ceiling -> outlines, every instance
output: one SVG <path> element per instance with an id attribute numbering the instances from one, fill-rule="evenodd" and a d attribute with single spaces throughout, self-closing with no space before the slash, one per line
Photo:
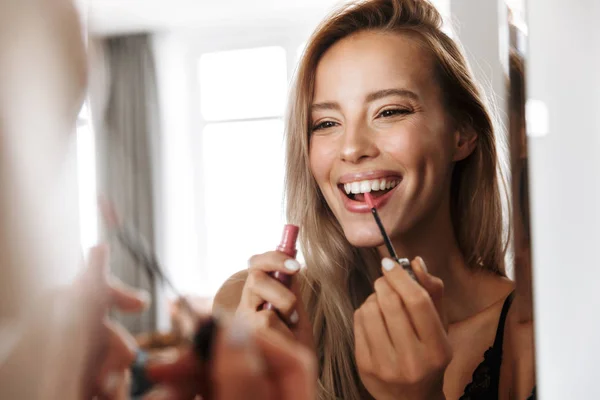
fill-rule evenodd
<path id="1" fill-rule="evenodd" d="M 145 31 L 154 31 L 178 28 L 190 28 L 220 26 L 246 26 L 287 24 L 291 22 L 311 24 L 322 19 L 334 6 L 344 2 L 339 0 L 79 0 L 84 2 L 86 9 L 88 28 L 95 35 L 112 35 Z"/>

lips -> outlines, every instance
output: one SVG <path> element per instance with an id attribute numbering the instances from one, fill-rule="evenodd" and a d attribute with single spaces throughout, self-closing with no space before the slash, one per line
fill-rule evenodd
<path id="1" fill-rule="evenodd" d="M 364 193 L 371 193 L 372 195 L 374 204 L 376 208 L 381 208 L 387 203 L 402 181 L 402 176 L 396 172 L 384 171 L 371 171 L 362 173 L 350 174 L 345 175 L 340 178 L 338 186 L 345 208 L 349 211 L 355 213 L 366 213 L 370 212 L 370 208 L 364 198 Z"/>

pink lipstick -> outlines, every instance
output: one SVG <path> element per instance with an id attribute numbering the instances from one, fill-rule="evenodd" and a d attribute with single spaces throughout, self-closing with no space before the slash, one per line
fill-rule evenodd
<path id="1" fill-rule="evenodd" d="M 299 226 L 288 224 L 285 226 L 280 244 L 276 247 L 276 251 L 282 252 L 290 257 L 295 258 L 297 253 L 296 244 L 299 231 Z M 269 274 L 288 288 L 291 286 L 292 279 L 292 275 L 286 274 L 276 271 Z M 263 310 L 274 310 L 274 306 L 269 303 L 265 303 L 262 307 Z"/>
<path id="2" fill-rule="evenodd" d="M 390 239 L 386 232 L 382 222 L 377 211 L 376 205 L 371 194 L 367 192 L 364 195 L 367 204 L 370 208 L 375 220 L 384 240 L 384 242 L 390 255 L 390 257 L 397 261 L 402 267 L 414 280 L 418 282 L 418 281 L 411 267 L 410 262 L 407 258 L 398 258 L 398 257 Z"/>

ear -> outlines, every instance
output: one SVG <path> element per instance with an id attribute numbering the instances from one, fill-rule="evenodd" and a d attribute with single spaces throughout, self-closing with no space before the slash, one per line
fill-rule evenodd
<path id="1" fill-rule="evenodd" d="M 454 134 L 454 150 L 453 161 L 460 161 L 467 158 L 471 154 L 475 148 L 477 144 L 478 134 L 471 128 L 457 130 Z"/>

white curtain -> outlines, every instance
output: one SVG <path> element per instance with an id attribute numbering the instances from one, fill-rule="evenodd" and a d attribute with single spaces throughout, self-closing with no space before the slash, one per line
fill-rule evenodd
<path id="1" fill-rule="evenodd" d="M 158 165 L 157 151 L 160 126 L 159 122 L 155 70 L 150 38 L 147 34 L 107 38 L 92 46 L 95 63 L 92 67 L 91 99 L 97 150 L 98 193 L 114 203 L 117 212 L 132 230 L 136 231 L 145 238 L 150 249 L 154 251 L 155 247 L 153 186 Z M 110 238 L 112 273 L 129 285 L 147 290 L 156 298 L 157 282 L 127 252 L 115 239 Z M 142 315 L 118 315 L 115 317 L 133 333 L 151 330 L 156 327 L 156 307 L 152 307 Z"/>

